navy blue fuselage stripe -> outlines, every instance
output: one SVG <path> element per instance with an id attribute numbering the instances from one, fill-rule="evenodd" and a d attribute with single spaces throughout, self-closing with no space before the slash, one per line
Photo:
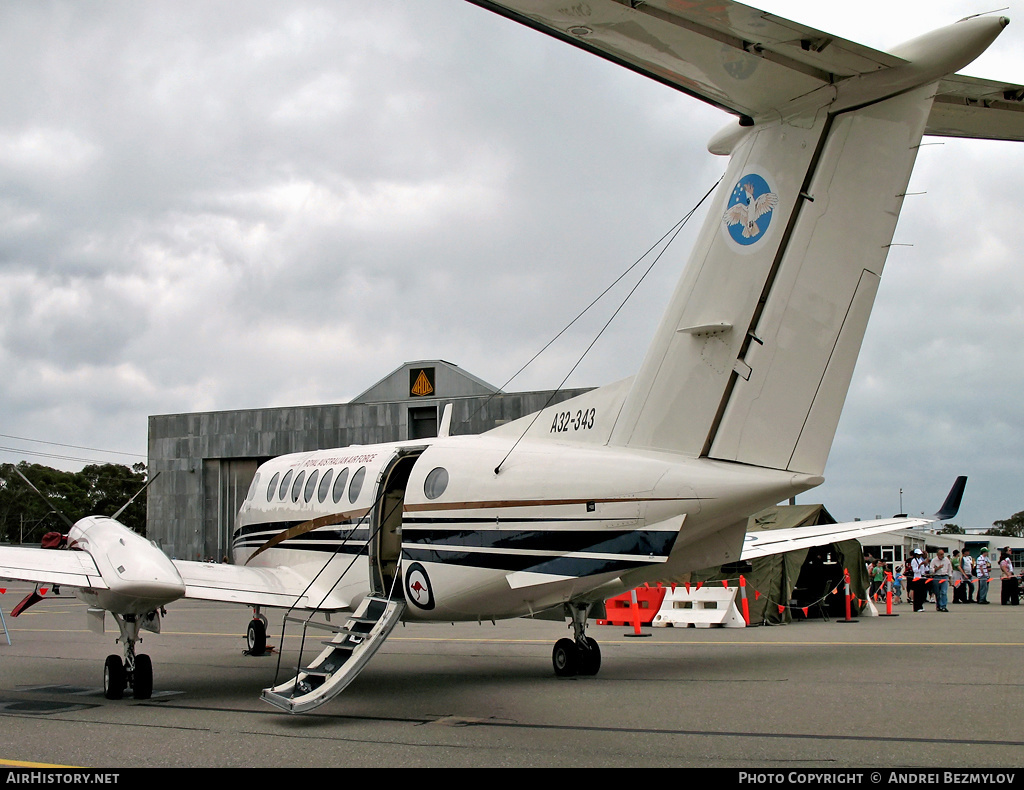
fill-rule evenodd
<path id="1" fill-rule="evenodd" d="M 403 547 L 423 548 L 433 546 L 460 547 L 472 550 L 481 548 L 529 551 L 586 552 L 612 554 L 667 556 L 678 536 L 677 532 L 630 530 L 615 531 L 603 530 L 501 530 L 492 528 L 473 530 L 435 530 L 404 528 L 403 533 Z"/>
<path id="2" fill-rule="evenodd" d="M 592 558 L 570 557 L 539 558 L 535 555 L 520 555 L 443 552 L 415 548 L 403 550 L 404 558 L 413 561 L 499 570 L 510 572 L 527 571 L 573 577 L 582 577 L 611 572 L 620 572 L 652 564 L 649 560 L 631 560 L 612 558 Z"/>
<path id="3" fill-rule="evenodd" d="M 271 548 L 268 552 L 278 550 L 311 552 L 327 554 L 365 554 L 366 548 L 365 543 L 354 543 L 343 544 L 339 543 L 331 544 L 303 543 L 299 541 L 287 541 Z M 258 548 L 264 544 L 260 543 L 248 544 L 244 543 L 234 543 L 233 549 L 252 548 Z"/>

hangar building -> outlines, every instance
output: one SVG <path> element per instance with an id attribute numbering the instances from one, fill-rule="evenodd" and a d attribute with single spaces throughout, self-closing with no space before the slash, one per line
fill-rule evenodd
<path id="1" fill-rule="evenodd" d="M 506 393 L 446 361 L 407 362 L 348 403 L 149 416 L 148 429 L 148 468 L 150 475 L 160 474 L 147 491 L 147 533 L 171 558 L 219 560 L 228 554 L 235 517 L 260 463 L 280 455 L 326 448 L 399 441 L 436 436 L 444 404 L 452 403 L 451 434 L 476 434 L 520 417 L 587 391 L 583 389 Z"/>

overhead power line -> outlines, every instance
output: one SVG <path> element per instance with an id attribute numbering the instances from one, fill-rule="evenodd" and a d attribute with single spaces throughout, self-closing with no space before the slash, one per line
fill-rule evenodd
<path id="1" fill-rule="evenodd" d="M 0 438 L 4 438 L 59 447 L 63 447 L 68 448 L 115 455 L 128 456 L 139 458 L 147 458 L 147 456 L 141 454 L 122 451 L 107 450 L 103 449 L 55 442 L 11 435 L 4 434 L 0 433 Z M 0 450 L 7 450 L 17 452 L 23 452 L 36 455 L 45 455 L 47 454 L 12 448 L 0 447 Z M 68 458 L 67 460 L 92 460 L 88 459 Z M 63 456 L 52 456 L 51 457 L 60 458 Z"/>

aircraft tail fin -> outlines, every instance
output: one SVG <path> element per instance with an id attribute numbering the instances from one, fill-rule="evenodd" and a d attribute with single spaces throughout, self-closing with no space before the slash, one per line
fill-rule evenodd
<path id="1" fill-rule="evenodd" d="M 727 174 L 692 257 L 612 432 L 611 443 L 675 452 L 813 474 L 823 472 L 932 102 L 933 87 L 926 86 L 854 111 L 763 125 L 748 130 L 734 146 Z"/>

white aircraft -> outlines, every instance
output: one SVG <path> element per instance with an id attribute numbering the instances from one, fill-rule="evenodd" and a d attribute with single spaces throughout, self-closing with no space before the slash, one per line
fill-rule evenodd
<path id="1" fill-rule="evenodd" d="M 745 532 L 750 514 L 819 486 L 920 141 L 925 134 L 1024 140 L 1024 86 L 957 75 L 995 40 L 1009 22 L 1001 16 L 971 17 L 882 53 L 733 2 L 469 0 L 722 108 L 736 118 L 710 140 L 709 151 L 728 158 L 727 171 L 691 257 L 637 374 L 480 435 L 450 436 L 447 409 L 438 438 L 287 455 L 261 465 L 238 515 L 231 566 L 168 560 L 157 548 L 106 517 L 86 517 L 69 531 L 69 551 L 0 548 L 0 577 L 75 586 L 100 623 L 106 610 L 117 619 L 126 656 L 106 659 L 106 694 L 146 696 L 152 688 L 152 664 L 134 651 L 140 628 L 158 629 L 160 608 L 182 597 L 253 605 L 257 611 L 247 633 L 254 653 L 266 646 L 264 607 L 340 614 L 323 651 L 289 681 L 263 691 L 263 699 L 289 712 L 307 711 L 337 694 L 353 679 L 399 620 L 458 621 L 552 615 L 569 618 L 575 638 L 558 640 L 552 654 L 556 674 L 595 674 L 600 666 L 600 647 L 585 633 L 588 616 L 600 601 L 637 586 L 747 557 L 928 523 L 931 519 L 897 518 L 759 534 Z M 949 518 L 960 501 L 961 479 L 935 518 Z"/>

